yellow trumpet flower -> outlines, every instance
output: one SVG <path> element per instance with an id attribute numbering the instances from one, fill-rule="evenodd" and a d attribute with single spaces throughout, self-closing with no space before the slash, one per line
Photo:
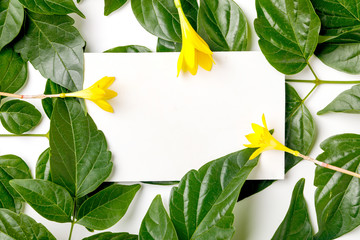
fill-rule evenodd
<path id="1" fill-rule="evenodd" d="M 213 54 L 208 45 L 197 33 L 192 27 L 185 15 L 181 6 L 180 0 L 174 0 L 175 5 L 178 10 L 180 21 L 182 36 L 182 50 L 181 50 L 177 65 L 177 75 L 178 77 L 181 69 L 185 72 L 188 71 L 193 75 L 197 74 L 198 64 L 205 70 L 210 71 L 212 67 L 213 62 L 212 54 Z"/>
<path id="2" fill-rule="evenodd" d="M 108 112 L 114 112 L 112 107 L 106 100 L 113 98 L 117 96 L 116 92 L 112 90 L 109 90 L 108 87 L 114 82 L 115 78 L 116 77 L 104 77 L 98 81 L 90 87 L 86 89 L 80 91 L 69 93 L 62 93 L 58 96 L 62 98 L 69 97 L 74 97 L 86 99 L 93 101 L 96 104 L 102 109 Z"/>
<path id="3" fill-rule="evenodd" d="M 250 144 L 244 144 L 245 147 L 254 148 L 259 148 L 250 156 L 250 160 L 253 159 L 263 152 L 269 150 L 279 150 L 287 152 L 292 154 L 296 156 L 299 156 L 299 152 L 288 148 L 275 139 L 268 130 L 264 114 L 263 113 L 262 120 L 264 127 L 261 126 L 257 124 L 253 123 L 252 126 L 254 133 L 245 136 L 249 140 Z"/>

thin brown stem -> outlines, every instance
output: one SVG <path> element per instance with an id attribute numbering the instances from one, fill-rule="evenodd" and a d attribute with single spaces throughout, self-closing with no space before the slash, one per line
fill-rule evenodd
<path id="1" fill-rule="evenodd" d="M 360 178 L 360 174 L 354 172 L 338 167 L 328 164 L 324 162 L 319 161 L 308 156 L 302 155 L 304 154 L 299 154 L 299 157 L 304 158 L 302 159 L 310 161 L 312 162 L 322 167 L 323 167 L 339 172 L 355 177 Z"/>

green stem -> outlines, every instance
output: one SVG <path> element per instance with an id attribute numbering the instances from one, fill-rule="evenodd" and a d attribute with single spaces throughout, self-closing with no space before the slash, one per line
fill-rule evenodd
<path id="1" fill-rule="evenodd" d="M 49 138 L 49 134 L 47 133 L 45 134 L 0 134 L 0 137 L 44 137 Z"/>
<path id="2" fill-rule="evenodd" d="M 75 217 L 73 217 L 71 224 L 71 226 L 68 240 L 71 240 L 72 235 L 74 226 L 75 224 Z"/>
<path id="3" fill-rule="evenodd" d="M 75 198 L 74 201 L 74 205 L 73 214 L 72 218 L 70 231 L 68 240 L 71 240 L 72 235 L 74 226 L 76 221 L 76 208 L 77 198 Z"/>
<path id="4" fill-rule="evenodd" d="M 307 64 L 315 78 L 315 81 L 317 81 L 316 84 L 319 80 L 319 79 L 317 75 L 311 66 L 309 62 L 307 62 Z"/>
<path id="5" fill-rule="evenodd" d="M 312 93 L 319 85 L 320 84 L 315 84 L 315 85 L 306 96 L 303 100 L 302 98 L 302 102 L 306 102 L 305 101 Z"/>
<path id="6" fill-rule="evenodd" d="M 287 79 L 284 81 L 289 82 L 293 82 L 308 83 L 312 83 L 317 84 L 315 83 L 322 84 L 360 84 L 360 82 L 359 80 L 347 81 L 340 81 L 322 80 L 309 80 L 291 79 Z"/>

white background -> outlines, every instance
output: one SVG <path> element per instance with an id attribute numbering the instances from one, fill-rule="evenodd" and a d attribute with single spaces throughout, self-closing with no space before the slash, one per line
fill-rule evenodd
<path id="1" fill-rule="evenodd" d="M 278 181 L 270 187 L 259 193 L 238 203 L 235 208 L 235 223 L 236 233 L 233 239 L 256 240 L 270 239 L 286 214 L 289 205 L 293 187 L 300 178 L 306 178 L 305 194 L 314 230 L 317 231 L 316 218 L 314 204 L 314 196 L 315 188 L 313 184 L 315 166 L 311 163 L 303 161 L 286 174 L 285 180 Z M 144 45 L 155 51 L 157 39 L 142 28 L 138 23 L 132 13 L 130 3 L 107 17 L 103 16 L 103 1 L 85 0 L 77 6 L 88 17 L 84 20 L 74 15 L 76 25 L 87 42 L 87 52 L 101 52 L 110 48 L 131 44 Z M 342 91 L 352 87 L 348 85 L 321 85 L 308 99 L 306 104 L 315 119 L 317 130 L 317 139 L 310 155 L 315 157 L 322 152 L 318 145 L 325 139 L 336 134 L 347 133 L 356 133 L 360 132 L 359 122 L 360 116 L 353 114 L 327 114 L 323 116 L 317 116 L 316 112 L 320 110 Z M 167 205 L 171 187 L 143 185 L 124 218 L 109 230 L 115 232 L 123 231 L 137 233 L 142 219 L 154 196 L 158 194 L 162 195 L 165 206 Z M 359 79 L 359 76 L 352 76 L 338 72 L 324 65 L 314 57 L 310 61 L 321 80 L 344 80 Z M 61 224 L 50 222 L 37 215 L 31 208 L 27 207 L 26 212 L 41 222 L 54 234 L 57 239 L 67 239 L 70 224 Z M 246 15 L 251 26 L 256 15 L 254 0 L 236 0 Z M 301 97 L 305 96 L 313 86 L 312 84 L 292 84 L 296 89 Z M 94 234 L 87 232 L 83 226 L 75 226 L 73 240 Z M 342 240 L 353 240 L 359 238 L 360 232 L 359 228 L 340 238 Z M 290 78 L 313 79 L 309 70 L 305 69 L 302 73 Z M 252 28 L 252 44 L 248 50 L 258 50 L 256 35 Z"/>

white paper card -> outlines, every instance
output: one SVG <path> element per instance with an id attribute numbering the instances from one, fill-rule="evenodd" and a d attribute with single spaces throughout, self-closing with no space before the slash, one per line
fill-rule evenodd
<path id="1" fill-rule="evenodd" d="M 88 110 L 100 130 L 104 132 L 109 148 L 113 155 L 114 169 L 109 181 L 156 181 L 179 180 L 189 169 L 197 169 L 207 162 L 244 148 L 243 144 L 248 143 L 244 136 L 252 132 L 251 123 L 255 122 L 261 125 L 261 117 L 264 112 L 270 129 L 275 129 L 274 135 L 280 142 L 284 142 L 285 90 L 284 76 L 272 68 L 260 52 L 218 52 L 213 54 L 216 63 L 210 73 L 200 68 L 196 76 L 186 73 L 176 77 L 176 64 L 179 53 L 127 53 L 119 54 L 85 53 L 85 89 L 104 76 L 115 76 L 116 80 L 110 88 L 119 93 L 116 98 L 109 100 L 116 113 L 106 113 L 92 102 L 87 101 Z M 36 160 L 40 153 L 48 147 L 47 139 L 31 138 L 0 138 L 1 154 L 17 154 L 24 158 L 34 170 Z M 279 151 L 270 151 L 263 154 L 258 165 L 251 174 L 250 179 L 282 179 L 284 175 L 284 154 Z M 41 76 L 30 67 L 30 82 L 23 93 L 43 92 L 43 87 L 39 88 L 37 82 Z M 49 120 L 44 118 L 41 125 L 33 132 L 48 132 Z M 13 146 L 20 142 L 22 149 Z M 31 102 L 42 108 L 36 100 Z"/>

